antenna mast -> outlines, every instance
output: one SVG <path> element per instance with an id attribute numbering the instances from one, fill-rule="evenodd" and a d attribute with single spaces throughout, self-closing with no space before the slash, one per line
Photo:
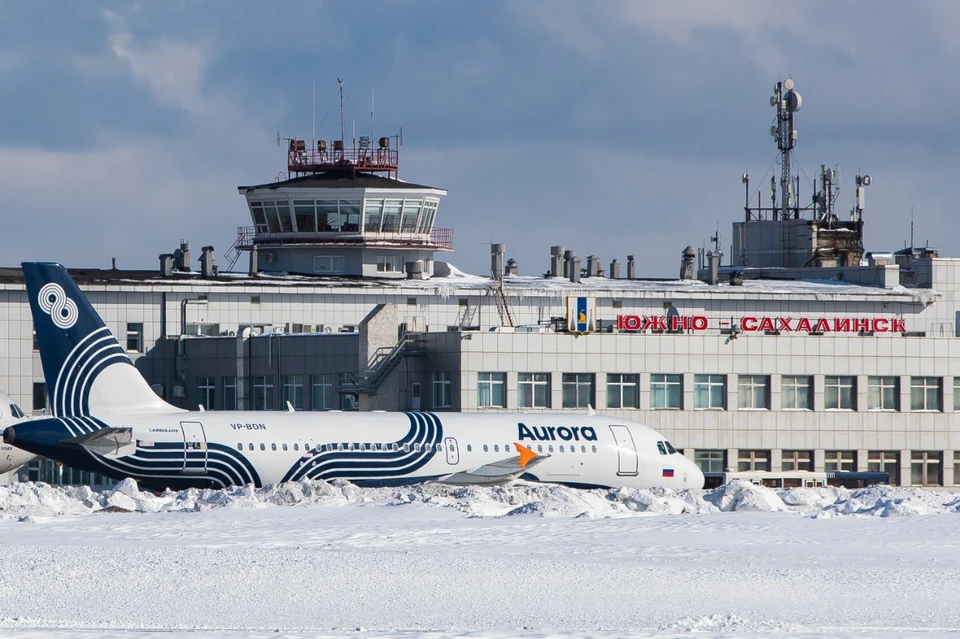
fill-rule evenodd
<path id="1" fill-rule="evenodd" d="M 781 171 L 780 188 L 781 201 L 780 208 L 781 219 L 788 219 L 790 209 L 794 207 L 793 198 L 793 180 L 791 174 L 790 155 L 797 142 L 797 133 L 793 126 L 794 114 L 799 111 L 802 105 L 802 99 L 799 93 L 794 90 L 794 81 L 789 78 L 782 82 L 778 81 L 774 88 L 774 94 L 770 100 L 771 106 L 775 106 L 777 110 L 777 124 L 771 128 L 771 135 L 775 138 L 780 154 Z"/>
<path id="2" fill-rule="evenodd" d="M 344 81 L 342 78 L 338 78 L 339 90 L 339 105 L 340 127 L 341 137 L 340 135 L 341 145 L 345 139 L 345 135 L 343 115 L 343 87 Z M 344 151 L 341 150 L 341 157 Z"/>

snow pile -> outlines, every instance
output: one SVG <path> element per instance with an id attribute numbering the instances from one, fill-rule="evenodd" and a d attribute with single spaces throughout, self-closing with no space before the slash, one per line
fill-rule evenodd
<path id="1" fill-rule="evenodd" d="M 520 516 L 608 518 L 729 512 L 794 512 L 814 517 L 859 516 L 891 517 L 960 512 L 960 493 L 884 486 L 853 490 L 832 487 L 814 488 L 773 489 L 738 480 L 709 491 L 675 491 L 668 489 L 575 489 L 553 484 L 519 482 L 504 486 L 456 486 L 428 483 L 398 488 L 362 488 L 342 480 L 293 482 L 262 488 L 247 486 L 218 490 L 193 489 L 159 494 L 140 491 L 135 480 L 129 479 L 99 493 L 85 486 L 54 487 L 43 483 L 22 483 L 0 486 L 0 517 L 30 521 L 43 517 L 86 515 L 101 512 L 128 512 L 145 513 L 202 511 L 221 508 L 254 508 L 358 505 L 396 507 L 413 505 L 454 509 L 472 518 L 492 518 Z"/>

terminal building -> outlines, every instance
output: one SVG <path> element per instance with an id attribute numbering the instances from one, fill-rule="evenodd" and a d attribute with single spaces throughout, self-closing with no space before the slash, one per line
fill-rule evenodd
<path id="1" fill-rule="evenodd" d="M 837 214 L 837 172 L 822 166 L 809 206 L 799 206 L 799 182 L 790 174 L 789 161 L 796 138 L 792 122 L 801 102 L 790 81 L 776 84 L 777 124 L 772 132 L 782 154 L 780 181 L 772 180 L 769 205 L 754 197 L 746 174 L 743 218 L 735 223 L 729 257 L 722 254 L 718 239 L 710 250 L 678 247 L 676 281 L 638 278 L 633 257 L 609 262 L 557 246 L 525 275 L 501 243 L 492 245 L 490 274 L 468 276 L 441 258 L 453 245 L 453 230 L 439 226 L 444 189 L 398 180 L 398 156 L 390 138 L 354 143 L 289 140 L 287 180 L 239 188 L 251 217 L 218 267 L 212 246 L 202 248 L 198 261 L 186 241 L 151 271 L 71 269 L 72 274 L 158 394 L 176 406 L 214 410 L 345 410 L 597 412 L 645 423 L 662 432 L 713 479 L 731 472 L 885 472 L 899 485 L 960 486 L 960 371 L 950 364 L 960 356 L 960 259 L 941 257 L 936 249 L 909 247 L 895 253 L 864 252 L 863 232 L 868 175 L 856 176 L 856 201 L 850 213 Z M 46 410 L 46 392 L 20 269 L 0 269 L 0 387 L 36 415 Z M 20 478 L 69 483 L 99 481 L 42 459 L 19 472 Z"/>

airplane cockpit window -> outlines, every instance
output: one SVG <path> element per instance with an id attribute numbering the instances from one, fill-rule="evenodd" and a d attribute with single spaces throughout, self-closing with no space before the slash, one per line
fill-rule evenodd
<path id="1" fill-rule="evenodd" d="M 12 415 L 15 419 L 22 419 L 26 416 L 17 404 L 10 404 L 10 411 Z"/>
<path id="2" fill-rule="evenodd" d="M 668 454 L 666 448 L 664 444 L 664 442 L 660 441 L 657 442 L 657 447 L 661 455 L 666 455 Z"/>
<path id="3" fill-rule="evenodd" d="M 678 452 L 672 445 L 668 440 L 667 442 L 665 442 L 667 448 L 670 454 L 677 454 Z"/>

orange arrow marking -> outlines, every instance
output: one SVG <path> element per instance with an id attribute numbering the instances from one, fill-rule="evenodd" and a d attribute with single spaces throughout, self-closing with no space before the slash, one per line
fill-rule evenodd
<path id="1" fill-rule="evenodd" d="M 537 453 L 519 443 L 515 442 L 515 446 L 520 456 L 520 464 L 521 468 L 525 468 L 528 463 L 533 459 L 537 457 Z"/>

